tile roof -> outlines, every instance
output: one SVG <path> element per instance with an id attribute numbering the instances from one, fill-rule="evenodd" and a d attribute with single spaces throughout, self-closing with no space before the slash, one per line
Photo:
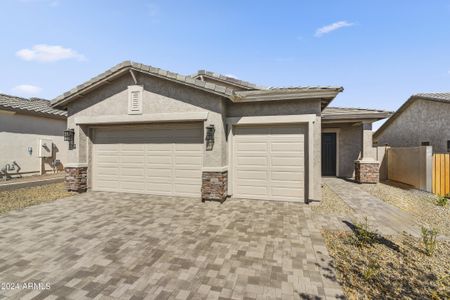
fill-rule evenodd
<path id="1" fill-rule="evenodd" d="M 67 116 L 67 112 L 63 110 L 52 108 L 50 105 L 50 101 L 44 99 L 36 98 L 32 98 L 28 99 L 4 94 L 0 94 L 0 109 L 2 109 L 19 112 L 35 114 L 51 117 L 64 118 Z"/>
<path id="2" fill-rule="evenodd" d="M 217 73 L 205 70 L 200 70 L 195 74 L 191 75 L 191 77 L 195 78 L 199 78 L 202 76 L 209 77 L 217 80 L 226 82 L 233 85 L 237 85 L 249 90 L 260 89 L 265 89 L 265 87 L 259 86 L 256 85 L 256 84 L 241 80 L 228 76 L 227 76 Z"/>
<path id="3" fill-rule="evenodd" d="M 228 83 L 232 81 L 247 86 L 247 90 L 241 91 L 237 91 L 234 89 L 210 82 L 203 81 L 192 76 L 186 76 L 175 73 L 150 66 L 130 61 L 124 61 L 93 78 L 52 100 L 52 107 L 58 107 L 63 106 L 77 96 L 81 96 L 86 92 L 96 87 L 104 82 L 107 82 L 132 70 L 135 70 L 147 74 L 182 84 L 222 96 L 229 99 L 234 102 L 243 101 L 246 96 L 251 97 L 252 94 L 245 95 L 246 92 L 258 92 L 276 94 L 278 91 L 280 95 L 310 92 L 319 92 L 321 93 L 328 92 L 327 101 L 331 101 L 337 94 L 343 90 L 341 87 L 336 88 L 332 87 L 307 87 L 285 88 L 259 89 L 253 84 L 210 72 L 204 71 L 200 71 L 196 74 L 203 73 L 209 76 L 226 79 Z"/>
<path id="4" fill-rule="evenodd" d="M 450 101 L 450 92 L 445 92 L 441 93 L 421 93 L 413 95 L 413 97 L 420 98 L 425 98 L 430 100 L 445 101 Z"/>
<path id="5" fill-rule="evenodd" d="M 232 96 L 233 90 L 220 85 L 202 81 L 189 76 L 187 76 L 157 68 L 151 66 L 130 61 L 125 61 L 94 77 L 52 100 L 52 104 L 53 106 L 61 104 L 68 98 L 84 91 L 89 88 L 94 86 L 98 83 L 111 77 L 118 74 L 122 74 L 130 70 L 134 70 L 153 75 L 157 77 L 163 78 L 186 85 L 217 94 L 226 97 Z"/>
<path id="6" fill-rule="evenodd" d="M 388 111 L 375 109 L 357 108 L 336 107 L 328 107 L 323 110 L 322 115 L 328 115 L 349 114 L 358 114 L 370 113 L 368 114 L 377 113 L 391 113 Z"/>
<path id="7" fill-rule="evenodd" d="M 378 119 L 380 120 L 388 117 L 392 115 L 392 112 L 387 111 L 383 110 L 374 109 L 358 108 L 332 107 L 326 107 L 322 112 L 322 119 L 326 120 L 361 119 Z"/>

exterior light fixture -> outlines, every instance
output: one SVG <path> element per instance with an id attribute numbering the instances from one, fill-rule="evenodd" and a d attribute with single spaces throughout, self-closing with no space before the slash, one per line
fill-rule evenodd
<path id="1" fill-rule="evenodd" d="M 215 128 L 213 124 L 212 124 L 206 127 L 206 135 L 205 139 L 206 143 L 206 149 L 207 151 L 211 151 L 213 148 L 214 144 L 214 140 Z"/>
<path id="2" fill-rule="evenodd" d="M 68 129 L 64 131 L 64 141 L 68 141 L 69 143 L 69 150 L 71 150 L 75 149 L 74 137 L 75 133 L 74 134 L 74 129 Z"/>

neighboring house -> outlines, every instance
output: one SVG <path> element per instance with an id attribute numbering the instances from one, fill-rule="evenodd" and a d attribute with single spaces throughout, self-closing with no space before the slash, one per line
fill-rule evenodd
<path id="1" fill-rule="evenodd" d="M 52 171 L 56 168 L 63 169 L 63 164 L 66 160 L 67 154 L 67 145 L 63 140 L 63 134 L 66 127 L 66 112 L 61 110 L 50 107 L 50 101 L 36 98 L 27 99 L 8 95 L 0 94 L 0 178 L 4 179 L 10 177 L 33 175 Z M 59 160 L 61 164 L 55 165 L 55 160 Z"/>
<path id="2" fill-rule="evenodd" d="M 394 147 L 405 147 L 432 146 L 435 153 L 443 153 L 450 152 L 450 93 L 422 93 L 411 96 L 374 134 L 374 141 L 378 146 L 387 145 Z"/>
<path id="3" fill-rule="evenodd" d="M 74 129 L 75 149 L 69 151 L 70 165 L 66 166 L 68 185 L 71 190 L 83 191 L 87 188 L 97 191 L 131 192 L 175 196 L 189 196 L 222 200 L 227 196 L 280 201 L 298 201 L 321 200 L 321 174 L 332 176 L 353 176 L 356 159 L 357 172 L 354 176 L 362 181 L 374 179 L 378 163 L 373 159 L 371 123 L 388 116 L 385 111 L 332 108 L 323 111 L 343 88 L 339 87 L 310 87 L 262 88 L 250 83 L 202 70 L 193 76 L 185 76 L 133 62 L 123 62 L 53 100 L 52 106 L 68 111 L 68 129 Z"/>

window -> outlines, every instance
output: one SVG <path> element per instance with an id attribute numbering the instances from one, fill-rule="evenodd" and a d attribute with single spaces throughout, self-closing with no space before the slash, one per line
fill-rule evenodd
<path id="1" fill-rule="evenodd" d="M 142 114 L 142 108 L 143 86 L 133 85 L 132 86 L 128 86 L 128 114 Z"/>
<path id="2" fill-rule="evenodd" d="M 430 146 L 430 142 L 428 141 L 424 142 L 423 143 L 422 141 L 421 146 Z"/>
<path id="3" fill-rule="evenodd" d="M 450 140 L 447 140 L 447 152 L 450 152 Z"/>

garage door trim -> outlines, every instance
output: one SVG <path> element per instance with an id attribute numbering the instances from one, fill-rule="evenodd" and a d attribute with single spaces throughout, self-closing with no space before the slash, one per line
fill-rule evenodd
<path id="1" fill-rule="evenodd" d="M 228 177 L 228 192 L 229 196 L 233 196 L 234 186 L 234 176 L 233 172 L 234 166 L 234 143 L 233 138 L 235 134 L 235 127 L 241 125 L 264 125 L 287 124 L 291 124 L 300 123 L 307 124 L 307 130 L 305 140 L 308 146 L 305 155 L 305 159 L 308 163 L 305 167 L 305 179 L 308 184 L 306 188 L 307 192 L 305 195 L 305 203 L 310 199 L 315 199 L 314 190 L 314 176 L 313 159 L 312 155 L 314 152 L 314 144 L 312 138 L 314 135 L 314 123 L 317 117 L 315 114 L 301 114 L 303 115 L 267 116 L 235 117 L 227 118 L 228 152 L 228 160 L 229 164 Z"/>

